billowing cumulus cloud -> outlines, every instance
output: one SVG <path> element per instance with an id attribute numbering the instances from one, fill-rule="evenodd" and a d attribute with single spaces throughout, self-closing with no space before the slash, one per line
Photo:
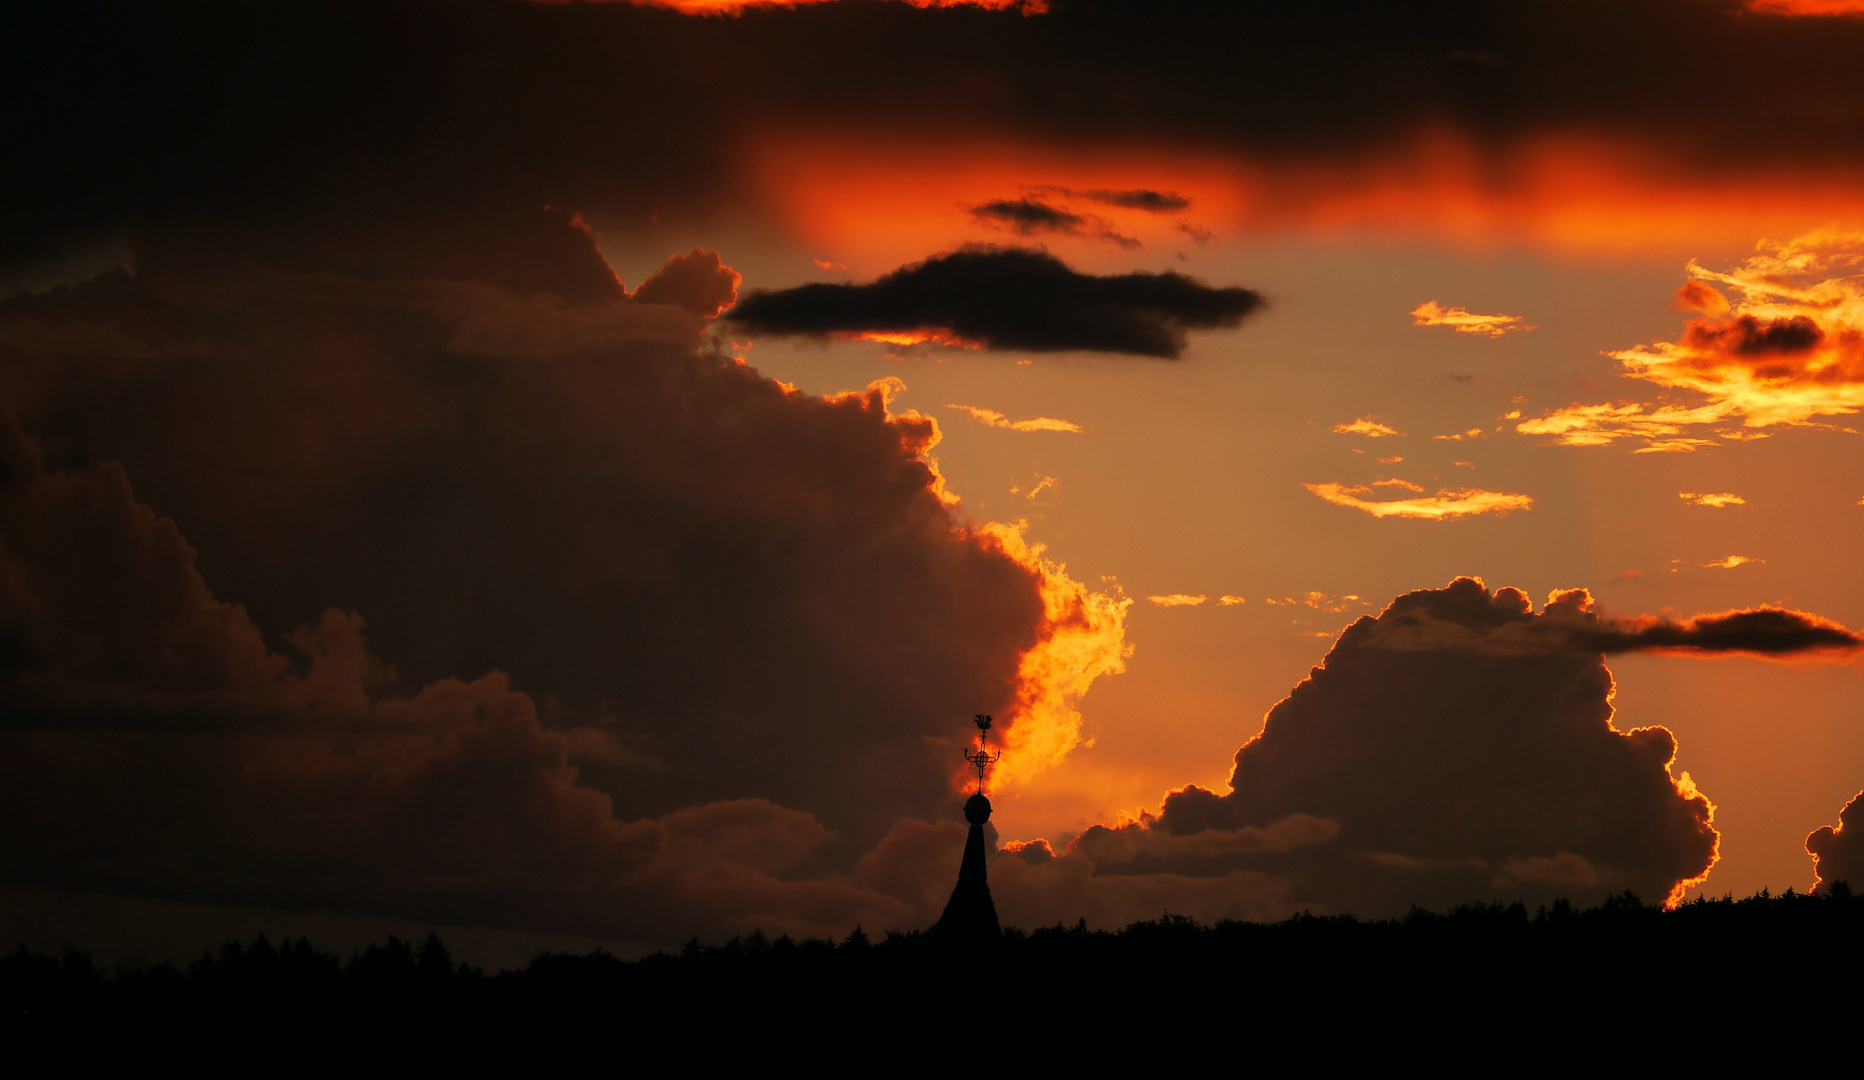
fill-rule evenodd
<path id="1" fill-rule="evenodd" d="M 1379 518 L 1391 517 L 1442 520 L 1485 514 L 1505 515 L 1514 511 L 1530 509 L 1534 501 L 1531 496 L 1469 488 L 1441 490 L 1435 495 L 1393 500 L 1372 500 L 1364 497 L 1373 492 L 1369 486 L 1351 486 L 1330 482 L 1302 485 L 1327 502 L 1361 511 Z M 1416 490 L 1422 489 L 1400 480 L 1395 486 Z"/>
<path id="2" fill-rule="evenodd" d="M 1012 421 L 1000 412 L 979 407 L 959 404 L 948 404 L 946 408 L 963 412 L 975 420 L 987 426 L 1022 432 L 1050 431 L 1057 432 L 1080 433 L 1083 429 L 1078 425 L 1060 418 L 1040 417 Z M 1044 485 L 1040 484 L 1030 492 L 1031 497 Z M 1053 482 L 1052 478 L 1045 478 L 1051 487 Z"/>
<path id="3" fill-rule="evenodd" d="M 1227 793 L 1190 786 L 1169 794 L 1160 810 L 1117 825 L 1092 827 L 1067 844 L 1008 844 L 991 867 L 1000 909 L 1034 921 L 1080 917 L 1110 925 L 1140 896 L 1201 918 L 1272 917 L 1299 909 L 1397 915 L 1413 904 L 1444 906 L 1473 899 L 1588 902 L 1627 888 L 1651 900 L 1677 900 L 1715 864 L 1718 841 L 1712 807 L 1686 774 L 1672 773 L 1676 742 L 1665 728 L 1617 726 L 1604 654 L 1638 651 L 1685 655 L 1742 655 L 1766 659 L 1849 657 L 1864 643 L 1857 633 L 1816 615 L 1771 607 L 1674 618 L 1601 614 L 1585 590 L 1559 590 L 1538 613 L 1521 592 L 1461 577 L 1444 588 L 1410 592 L 1344 630 L 1320 665 L 1268 714 L 1261 733 L 1239 750 Z M 1820 830 L 1807 843 L 1831 865 L 1850 856 L 1844 831 Z M 1308 593 L 1309 606 L 1340 611 L 1358 598 Z"/>
<path id="4" fill-rule="evenodd" d="M 889 408 L 898 380 L 823 399 L 800 394 L 700 345 L 707 316 L 729 301 L 738 279 L 712 252 L 691 252 L 634 288 L 580 300 L 484 282 L 253 273 L 227 278 L 109 276 L 88 286 L 16 300 L 0 315 L 0 400 L 9 406 L 0 460 L 0 690 L 6 795 L 6 883 L 378 914 L 650 941 L 776 926 L 815 934 L 914 923 L 911 904 L 860 880 L 856 860 L 905 818 L 940 816 L 951 800 L 960 718 L 985 709 L 1000 717 L 1006 783 L 1054 763 L 1080 740 L 1079 696 L 1123 662 L 1124 597 L 1087 591 L 1013 528 L 959 519 L 928 454 L 939 437 L 933 420 Z"/>
<path id="5" fill-rule="evenodd" d="M 971 208 L 971 216 L 980 222 L 1005 228 L 1025 236 L 1052 234 L 1105 240 L 1129 250 L 1140 246 L 1138 240 L 1117 232 L 1109 222 L 1095 216 L 1076 213 L 1027 197 L 1011 200 L 995 200 Z"/>
<path id="6" fill-rule="evenodd" d="M 1864 792 L 1859 792 L 1840 811 L 1838 827 L 1824 826 L 1809 834 L 1804 845 L 1814 861 L 1815 889 L 1843 881 L 1856 891 L 1864 881 Z"/>
<path id="7" fill-rule="evenodd" d="M 1650 899 L 1675 899 L 1715 863 L 1717 839 L 1711 806 L 1685 775 L 1671 774 L 1676 742 L 1665 728 L 1620 728 L 1613 723 L 1612 680 L 1598 653 L 1573 642 L 1573 628 L 1598 622 L 1582 593 L 1561 593 L 1539 614 L 1521 593 L 1464 578 L 1440 589 L 1410 593 L 1344 631 L 1319 667 L 1268 714 L 1262 732 L 1238 751 L 1229 791 L 1220 794 L 1194 786 L 1170 794 L 1159 813 L 1122 826 L 1091 828 L 1064 851 L 1092 867 L 1091 881 L 1109 878 L 1162 890 L 1166 883 L 1227 881 L 1258 908 L 1292 904 L 1325 911 L 1395 914 L 1414 903 L 1442 905 L 1471 899 L 1590 900 L 1627 887 Z M 1069 879 L 1062 860 L 1024 859 L 1010 877 Z"/>
<path id="8" fill-rule="evenodd" d="M 868 284 L 811 284 L 783 290 L 751 292 L 724 316 L 750 333 L 776 335 L 907 335 L 936 341 L 942 335 L 994 349 L 1046 352 L 1083 350 L 1175 359 L 1182 355 L 1190 330 L 1233 328 L 1264 304 L 1259 294 L 1240 287 L 1213 287 L 1174 272 L 1098 276 L 1078 273 L 1047 252 L 1029 249 L 970 246 L 895 270 Z"/>
<path id="9" fill-rule="evenodd" d="M 1516 424 L 1522 434 L 1547 435 L 1566 445 L 1606 445 L 1623 438 L 1644 443 L 1639 452 L 1680 451 L 1765 435 L 1769 427 L 1814 425 L 1820 418 L 1850 415 L 1864 408 L 1864 245 L 1864 235 L 1827 229 L 1784 242 L 1763 242 L 1754 256 L 1726 273 L 1688 263 L 1691 279 L 1678 294 L 1679 306 L 1703 313 L 1686 325 L 1676 341 L 1651 343 L 1613 352 L 1627 377 L 1695 396 L 1695 403 L 1652 405 L 1636 402 L 1576 404 Z"/>
<path id="10" fill-rule="evenodd" d="M 1427 301 L 1410 312 L 1415 326 L 1445 326 L 1457 333 L 1499 337 L 1511 332 L 1531 331 L 1539 328 L 1525 322 L 1522 317 L 1502 314 L 1475 314 L 1462 307 L 1444 308 L 1435 301 Z"/>

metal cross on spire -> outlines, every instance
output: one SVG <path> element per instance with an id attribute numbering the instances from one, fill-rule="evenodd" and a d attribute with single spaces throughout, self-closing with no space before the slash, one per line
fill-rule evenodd
<path id="1" fill-rule="evenodd" d="M 985 790 L 985 774 L 988 767 L 998 761 L 1002 751 L 990 751 L 987 745 L 987 734 L 992 725 L 992 717 L 984 714 L 976 714 L 973 719 L 979 730 L 978 742 L 976 750 L 966 748 L 963 753 L 966 760 L 976 768 L 978 773 L 978 781 L 977 794 L 981 796 Z"/>

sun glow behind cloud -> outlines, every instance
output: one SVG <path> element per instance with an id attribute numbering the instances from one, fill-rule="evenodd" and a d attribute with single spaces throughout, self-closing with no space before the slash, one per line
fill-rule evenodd
<path id="1" fill-rule="evenodd" d="M 1098 676 L 1122 673 L 1132 649 L 1125 641 L 1125 619 L 1132 602 L 1116 587 L 1097 593 L 1068 577 L 1065 566 L 1044 557 L 1045 546 L 1025 541 L 1023 524 L 988 523 L 979 529 L 1038 577 L 1045 610 L 1044 635 L 1020 660 L 1016 680 L 1016 694 L 1008 722 L 1003 727 L 1004 753 L 992 776 L 997 784 L 1018 784 L 1057 764 L 1080 744 L 1083 719 L 1077 704 Z M 954 787 L 961 790 L 967 777 L 962 770 L 953 772 Z"/>
<path id="2" fill-rule="evenodd" d="M 1449 132 L 1435 131 L 1377 153 L 1268 162 L 1233 154 L 1136 146 L 1061 148 L 985 135 L 905 141 L 893 133 L 818 129 L 757 132 L 744 150 L 761 197 L 795 239 L 873 273 L 964 241 L 991 238 L 967 209 L 1029 190 L 1167 189 L 1191 201 L 1202 224 L 1225 234 L 1367 235 L 1418 240 L 1477 251 L 1515 243 L 1550 252 L 1653 252 L 1751 243 L 1756 235 L 1798 235 L 1826 220 L 1864 219 L 1864 195 L 1845 171 L 1753 169 L 1710 176 L 1644 148 L 1598 138 L 1523 138 L 1494 149 Z M 1108 219 L 1147 250 L 1174 250 L 1186 239 L 1168 216 L 1103 204 Z"/>
<path id="3" fill-rule="evenodd" d="M 1864 17 L 1864 0 L 1746 0 L 1745 5 L 1748 10 L 1762 14 L 1796 17 Z"/>

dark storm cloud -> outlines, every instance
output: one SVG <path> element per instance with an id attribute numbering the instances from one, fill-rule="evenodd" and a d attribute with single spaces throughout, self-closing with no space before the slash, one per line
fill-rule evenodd
<path id="1" fill-rule="evenodd" d="M 1714 861 L 1717 838 L 1708 801 L 1669 772 L 1676 742 L 1665 728 L 1614 728 L 1610 675 L 1597 655 L 1515 650 L 1508 642 L 1512 632 L 1562 615 L 1535 614 L 1517 590 L 1489 591 L 1467 578 L 1398 598 L 1378 618 L 1364 617 L 1343 633 L 1319 668 L 1268 714 L 1262 733 L 1238 751 L 1228 794 L 1191 787 L 1168 796 L 1160 815 L 1128 842 L 1132 869 L 1210 874 L 1242 866 L 1286 874 L 1296 895 L 1333 910 L 1394 912 L 1412 903 L 1440 905 L 1475 898 L 1595 898 L 1626 887 L 1654 900 L 1704 873 Z M 1297 814 L 1337 823 L 1336 836 L 1290 848 L 1280 859 L 1236 857 L 1216 841 L 1236 832 L 1294 821 Z"/>
<path id="2" fill-rule="evenodd" d="M 993 891 L 1004 919 L 1024 924 L 1085 916 L 1098 925 L 1116 925 L 1160 908 L 1201 918 L 1271 918 L 1302 910 L 1397 916 L 1413 905 L 1440 907 L 1474 900 L 1593 901 L 1627 888 L 1654 902 L 1677 897 L 1714 865 L 1718 842 L 1710 804 L 1686 775 L 1671 772 L 1677 744 L 1666 728 L 1618 726 L 1611 701 L 1613 684 L 1594 643 L 1576 644 L 1574 631 L 1590 616 L 1577 590 L 1559 594 L 1537 614 L 1522 593 L 1462 578 L 1445 587 L 1408 593 L 1344 631 L 1320 665 L 1267 715 L 1262 732 L 1237 751 L 1229 792 L 1190 786 L 1168 795 L 1160 812 L 1117 827 L 1093 826 L 1060 849 L 1046 843 L 1008 845 L 991 867 Z M 1739 613 L 1671 623 L 1696 643 L 1759 654 L 1782 640 L 1819 647 L 1828 637 L 1798 638 L 1792 621 Z M 1828 881 L 1839 866 L 1858 866 L 1847 831 L 1825 829 L 1807 841 Z M 1646 639 L 1650 647 L 1674 649 L 1679 638 L 1669 629 Z"/>
<path id="3" fill-rule="evenodd" d="M 1864 792 L 1860 792 L 1841 809 L 1838 827 L 1824 826 L 1809 834 L 1805 843 L 1806 850 L 1813 857 L 1815 868 L 1815 888 L 1826 887 L 1837 882 L 1844 882 L 1855 891 L 1864 891 Z"/>
<path id="4" fill-rule="evenodd" d="M 917 928 L 949 871 L 947 830 L 913 821 L 950 809 L 954 718 L 988 707 L 1015 725 L 1012 698 L 1045 692 L 1018 674 L 1023 651 L 1079 615 L 1043 570 L 953 520 L 925 457 L 933 423 L 887 410 L 888 386 L 821 399 L 798 394 L 698 345 L 708 315 L 733 301 L 738 277 L 711 251 L 691 251 L 625 294 L 579 303 L 513 286 L 251 273 L 234 279 L 150 281 L 124 273 L 10 302 L 1 311 L 0 434 L 0 811 L 0 884 L 454 922 L 662 944 L 753 929 L 839 936 L 853 926 Z"/>
<path id="5" fill-rule="evenodd" d="M 867 284 L 813 284 L 776 291 L 754 291 L 724 316 L 752 333 L 779 335 L 945 332 L 987 348 L 1043 352 L 1073 350 L 1109 352 L 1174 359 L 1182 354 L 1190 330 L 1234 327 L 1264 304 L 1259 294 L 1240 287 L 1214 288 L 1175 272 L 1097 276 L 1078 273 L 1045 251 L 974 246 L 903 267 Z"/>
<path id="6" fill-rule="evenodd" d="M 139 254 L 221 264 L 261 260 L 385 277 L 504 273 L 486 253 L 542 205 L 579 210 L 605 228 L 649 231 L 658 220 L 702 221 L 746 195 L 742 146 L 788 130 L 883 132 L 911 140 L 988 133 L 1023 140 L 1240 151 L 1270 161 L 1350 159 L 1433 129 L 1463 133 L 1481 153 L 1539 135 L 1623 137 L 1687 170 L 1856 166 L 1864 154 L 1856 123 L 1864 92 L 1853 74 L 1864 43 L 1864 22 L 1767 18 L 1717 0 L 1240 4 L 1073 0 L 1040 17 L 972 9 L 922 10 L 906 4 L 832 3 L 706 19 L 625 4 L 541 5 L 514 0 L 183 0 L 158 6 L 121 0 L 72 0 L 58 4 L 10 4 L 0 16 L 0 141 L 1 278 L 11 268 L 91 252 L 135 232 Z M 599 267 L 559 265 L 558 290 L 601 293 Z M 1165 203 L 1110 190 L 1140 210 Z"/>
<path id="7" fill-rule="evenodd" d="M 139 338 L 118 318 L 0 317 L 0 396 L 42 441 L 50 466 L 37 492 L 65 483 L 59 470 L 119 462 L 143 501 L 174 518 L 209 579 L 274 634 L 315 622 L 333 605 L 368 617 L 372 640 L 409 686 L 503 670 L 557 716 L 615 733 L 627 751 L 584 763 L 582 775 L 633 816 L 718 800 L 760 796 L 821 817 L 845 845 L 868 844 L 900 815 L 936 813 L 950 793 L 951 717 L 1007 709 L 1019 690 L 1018 659 L 1046 630 L 1040 575 L 984 535 L 955 529 L 923 454 L 934 435 L 932 421 L 889 414 L 885 387 L 826 399 L 792 394 L 729 357 L 697 351 L 705 313 L 730 302 L 737 276 L 708 251 L 679 256 L 627 297 L 580 304 L 480 285 L 257 275 L 161 290 L 117 281 L 125 311 L 185 302 L 195 336 Z M 113 685 L 104 674 L 145 662 L 110 660 L 147 628 L 108 629 L 145 608 L 114 584 L 75 528 L 21 517 L 3 551 L 44 553 L 19 582 L 68 575 L 71 598 L 19 600 L 6 654 L 76 664 L 60 684 Z M 179 694 L 215 680 L 172 672 Z M 838 747 L 833 762 L 816 753 L 823 739 Z M 147 645 L 150 657 L 193 655 Z"/>

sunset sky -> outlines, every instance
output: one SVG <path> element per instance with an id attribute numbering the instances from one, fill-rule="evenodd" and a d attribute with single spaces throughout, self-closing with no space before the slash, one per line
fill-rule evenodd
<path id="1" fill-rule="evenodd" d="M 1401 913 L 1412 903 L 1748 894 L 1864 875 L 1864 803 L 1838 828 L 1864 772 L 1864 581 L 1864 82 L 1864 5 L 1828 0 L 1265 4 L 1072 0 L 576 3 L 476 0 L 98 3 L 0 15 L 8 153 L 0 173 L 0 733 L 0 929 L 38 945 L 180 955 L 238 932 L 309 933 L 338 944 L 435 927 L 492 960 L 562 943 L 634 953 L 699 937 L 920 929 L 936 918 L 956 870 L 971 714 L 998 717 L 992 886 L 1006 923 Z"/>

